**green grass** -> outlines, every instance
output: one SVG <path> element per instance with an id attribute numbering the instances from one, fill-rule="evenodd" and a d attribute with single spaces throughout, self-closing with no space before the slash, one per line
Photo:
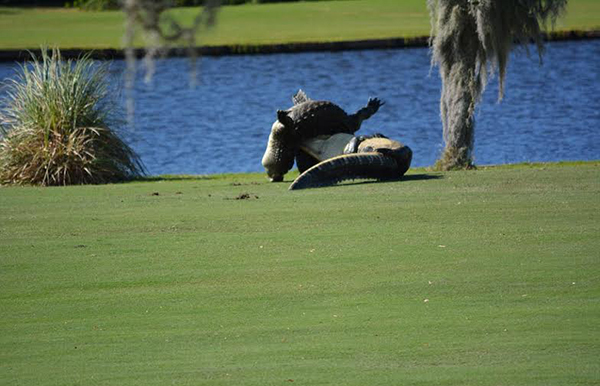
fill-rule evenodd
<path id="1" fill-rule="evenodd" d="M 125 184 L 47 188 L 19 187 L 0 188 L 0 385 L 286 385 L 382 385 L 597 385 L 600 379 L 600 162 L 481 168 L 476 171 L 436 173 L 413 170 L 403 182 L 356 184 L 294 192 L 286 191 L 288 184 L 270 184 L 259 174 L 214 176 L 209 178 L 175 177 Z M 250 193 L 250 199 L 235 200 L 242 193 Z"/>
<path id="2" fill-rule="evenodd" d="M 351 1 L 332 1 L 232 6 L 224 7 L 220 13 L 217 28 L 200 41 L 209 45 L 245 45 L 298 42 L 320 42 L 418 36 L 428 35 L 430 30 L 428 14 L 424 0 L 355 0 Z M 0 49 L 11 49 L 38 48 L 43 44 L 65 48 L 118 48 L 122 46 L 124 19 L 122 13 L 117 11 L 99 12 L 86 12 L 73 9 L 33 9 L 0 7 Z M 570 0 L 566 17 L 558 22 L 557 29 L 562 30 L 574 29 L 589 30 L 600 28 L 600 3 L 596 0 Z M 190 9 L 177 10 L 183 18 L 190 18 Z"/>

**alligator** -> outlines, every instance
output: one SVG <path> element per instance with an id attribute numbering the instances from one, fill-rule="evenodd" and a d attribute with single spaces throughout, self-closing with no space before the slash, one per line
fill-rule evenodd
<path id="1" fill-rule="evenodd" d="M 262 163 L 271 181 L 276 182 L 282 181 L 284 175 L 293 167 L 296 156 L 301 173 L 314 165 L 314 161 L 300 150 L 299 144 L 303 141 L 323 135 L 329 136 L 340 133 L 353 134 L 360 129 L 362 122 L 374 115 L 384 103 L 376 98 L 370 98 L 366 106 L 360 109 L 355 113 L 350 115 L 337 105 L 329 101 L 315 101 L 310 98 L 300 89 L 292 98 L 293 106 L 286 110 L 277 110 L 277 120 L 273 123 L 269 137 L 267 148 L 262 159 Z"/>
<path id="2" fill-rule="evenodd" d="M 290 185 L 289 190 L 295 190 L 314 187 L 330 186 L 345 180 L 356 179 L 376 179 L 380 180 L 397 179 L 404 175 L 410 166 L 412 158 L 412 150 L 408 147 L 397 141 L 392 140 L 380 134 L 376 134 L 369 136 L 355 136 L 345 133 L 340 133 L 328 136 L 319 136 L 302 141 L 300 148 L 312 161 L 315 165 L 302 172 L 300 176 Z"/>

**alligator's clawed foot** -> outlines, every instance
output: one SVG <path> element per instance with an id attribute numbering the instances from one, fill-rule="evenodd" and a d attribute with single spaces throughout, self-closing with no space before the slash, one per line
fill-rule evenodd
<path id="1" fill-rule="evenodd" d="M 378 111 L 379 108 L 385 104 L 386 103 L 377 98 L 369 98 L 367 106 L 372 109 L 373 109 L 374 112 Z"/>

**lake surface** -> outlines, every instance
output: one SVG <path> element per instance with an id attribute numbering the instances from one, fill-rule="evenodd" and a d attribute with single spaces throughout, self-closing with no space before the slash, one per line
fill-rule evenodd
<path id="1" fill-rule="evenodd" d="M 195 89 L 189 87 L 188 60 L 175 58 L 157 61 L 157 71 L 151 84 L 144 84 L 141 73 L 135 87 L 135 126 L 122 129 L 125 138 L 140 156 L 150 174 L 205 174 L 262 171 L 261 160 L 276 110 L 290 108 L 292 95 L 301 87 L 311 98 L 332 100 L 350 113 L 363 106 L 372 95 L 387 102 L 379 112 L 363 124 L 359 134 L 381 132 L 410 146 L 413 150 L 413 166 L 428 166 L 433 164 L 443 148 L 441 122 L 439 116 L 440 81 L 437 68 L 431 70 L 428 50 L 424 48 L 407 49 L 222 57 L 206 57 L 201 60 L 199 84 Z M 577 42 L 558 42 L 548 44 L 543 66 L 539 67 L 536 51 L 529 57 L 521 50 L 512 55 L 508 70 L 505 99 L 497 104 L 497 80 L 491 81 L 477 112 L 474 157 L 478 165 L 523 162 L 600 159 L 600 40 Z M 124 63 L 116 60 L 111 66 L 114 83 L 122 83 Z M 13 75 L 15 67 L 13 63 L 0 63 L 0 80 Z"/>

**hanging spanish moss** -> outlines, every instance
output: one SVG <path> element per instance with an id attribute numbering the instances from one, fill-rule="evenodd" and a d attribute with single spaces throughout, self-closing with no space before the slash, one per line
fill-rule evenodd
<path id="1" fill-rule="evenodd" d="M 203 7 L 199 10 L 191 23 L 187 26 L 182 25 L 169 11 L 177 4 L 171 0 L 122 0 L 122 8 L 126 16 L 125 33 L 124 37 L 125 55 L 127 65 L 126 80 L 128 121 L 132 122 L 133 110 L 133 99 L 131 95 L 136 71 L 136 61 L 135 44 L 136 32 L 141 31 L 145 49 L 144 61 L 146 73 L 145 80 L 150 81 L 154 72 L 154 61 L 156 57 L 176 45 L 183 44 L 190 60 L 190 85 L 194 86 L 197 78 L 196 68 L 197 54 L 197 37 L 203 28 L 207 29 L 214 25 L 221 0 L 206 0 Z"/>
<path id="2" fill-rule="evenodd" d="M 445 146 L 444 152 L 436 164 L 436 168 L 444 170 L 473 167 L 474 125 L 475 106 L 480 100 L 489 76 L 499 73 L 499 100 L 503 98 L 507 63 L 511 49 L 515 44 L 525 46 L 532 41 L 536 45 L 541 63 L 543 51 L 542 29 L 546 27 L 549 20 L 553 26 L 557 17 L 565 11 L 567 0 L 427 0 L 431 16 L 432 30 L 430 43 L 432 55 L 432 63 L 439 66 L 442 83 L 440 108 Z"/>

